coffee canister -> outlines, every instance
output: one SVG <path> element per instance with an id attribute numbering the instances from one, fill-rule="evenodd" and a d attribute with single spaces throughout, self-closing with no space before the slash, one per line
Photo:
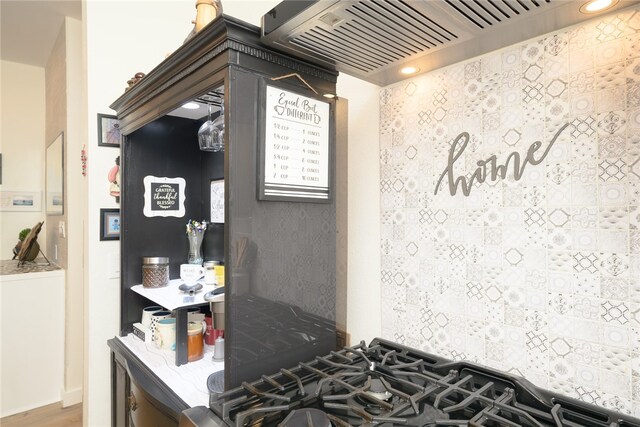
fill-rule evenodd
<path id="1" fill-rule="evenodd" d="M 203 343 L 203 331 L 206 327 L 204 322 L 188 322 L 187 330 L 188 334 L 187 346 L 188 362 L 196 361 L 202 358 L 204 353 L 203 352 L 204 348 Z"/>
<path id="2" fill-rule="evenodd" d="M 169 282 L 169 257 L 143 257 L 142 270 L 142 283 L 144 288 L 157 288 L 167 286 Z"/>

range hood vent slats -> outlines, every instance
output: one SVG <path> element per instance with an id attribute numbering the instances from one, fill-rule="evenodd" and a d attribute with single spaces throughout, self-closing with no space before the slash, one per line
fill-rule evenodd
<path id="1" fill-rule="evenodd" d="M 326 43 L 322 38 L 313 37 L 310 35 L 303 35 L 291 43 L 302 45 L 317 51 L 330 52 L 332 53 L 326 55 L 333 60 L 344 62 L 354 68 L 369 72 L 376 69 L 376 65 L 368 61 L 361 61 L 356 58 L 351 57 L 336 47 Z"/>
<path id="2" fill-rule="evenodd" d="M 502 0 L 503 4 L 505 4 L 514 14 L 518 15 L 520 14 L 519 10 L 512 5 L 510 1 L 506 0 Z"/>
<path id="3" fill-rule="evenodd" d="M 505 18 L 508 19 L 512 17 L 505 11 L 504 5 L 500 5 L 496 3 L 496 0 L 487 0 L 489 4 Z"/>
<path id="4" fill-rule="evenodd" d="M 348 9 L 347 12 L 359 17 L 370 25 L 374 26 L 383 32 L 389 35 L 389 40 L 393 40 L 402 41 L 404 45 L 415 53 L 421 52 L 424 48 L 428 49 L 429 47 L 420 42 L 416 42 L 413 38 L 403 33 L 395 27 L 395 23 L 391 22 L 385 17 L 379 14 L 375 14 L 362 8 L 355 4 L 352 9 Z M 359 3 L 364 4 L 364 1 Z"/>
<path id="5" fill-rule="evenodd" d="M 413 41 L 417 46 L 421 46 L 427 50 L 437 45 L 428 39 L 429 34 L 419 34 L 416 30 L 420 30 L 415 28 L 404 19 L 392 10 L 383 8 L 374 1 L 376 0 L 361 1 L 361 5 L 365 8 L 369 9 L 373 14 L 383 19 L 387 22 L 390 29 L 398 28 L 401 34 L 403 34 L 408 39 Z"/>
<path id="6" fill-rule="evenodd" d="M 446 28 L 434 21 L 426 15 L 421 12 L 410 4 L 403 0 L 384 0 L 391 4 L 400 5 L 409 10 L 415 15 L 414 19 L 420 22 L 424 19 L 424 20 L 428 22 L 435 27 L 439 28 L 441 30 L 433 29 L 432 30 L 431 26 L 423 23 L 423 25 L 430 29 L 432 31 L 441 36 L 448 41 L 450 41 L 454 38 L 458 38 L 458 36 Z M 443 33 L 448 33 L 449 35 L 448 37 Z"/>
<path id="7" fill-rule="evenodd" d="M 326 54 L 324 60 L 329 59 L 334 61 L 334 62 L 343 64 L 347 67 L 352 71 L 356 70 L 362 73 L 366 74 L 376 69 L 370 67 L 368 68 L 363 67 L 362 64 L 355 63 L 350 59 L 348 57 L 344 57 L 338 54 Z M 307 44 L 304 40 L 300 40 L 291 43 L 294 45 L 308 50 L 313 51 L 319 50 L 318 47 L 319 46 Z"/>
<path id="8" fill-rule="evenodd" d="M 357 43 L 365 49 L 370 49 L 373 51 L 377 52 L 391 62 L 393 62 L 402 59 L 404 55 L 401 55 L 394 51 L 384 48 L 383 45 L 374 43 L 368 43 L 363 42 L 362 33 L 358 34 L 354 33 L 350 26 L 345 26 L 335 30 L 336 33 L 344 36 L 344 39 L 353 41 L 357 40 L 356 44 Z"/>
<path id="9" fill-rule="evenodd" d="M 495 14 L 487 7 L 482 3 L 477 0 L 473 0 L 475 4 L 491 17 L 494 22 L 502 22 L 501 18 Z M 487 0 L 486 5 L 490 7 L 490 4 Z"/>
<path id="10" fill-rule="evenodd" d="M 370 44 L 368 45 L 362 42 L 361 38 L 354 38 L 353 33 L 349 33 L 349 28 L 339 28 L 335 30 L 336 36 L 340 39 L 345 43 L 352 43 L 357 45 L 361 50 L 376 54 L 384 58 L 385 58 L 385 63 L 389 63 L 402 58 L 398 55 L 390 51 L 382 48 L 376 44 Z"/>
<path id="11" fill-rule="evenodd" d="M 350 23 L 344 24 L 341 28 L 354 34 L 360 34 L 359 38 L 366 36 L 367 43 L 379 43 L 380 46 L 384 46 L 390 51 L 402 58 L 404 58 L 413 54 L 398 44 L 393 46 L 389 46 L 388 40 L 385 36 L 378 33 L 373 29 L 361 23 L 358 19 L 353 19 Z"/>
<path id="12" fill-rule="evenodd" d="M 409 56 L 416 53 L 407 48 L 401 43 L 390 44 L 388 35 L 381 33 L 375 28 L 369 26 L 357 19 L 351 20 L 351 25 L 355 30 L 359 30 L 361 34 L 365 34 L 369 36 L 368 41 L 380 43 L 383 46 L 400 54 L 402 58 Z M 348 28 L 350 27 L 349 23 L 342 25 L 343 28 Z"/>
<path id="13" fill-rule="evenodd" d="M 262 41 L 276 48 L 318 64 L 335 69 L 377 84 L 389 84 L 405 78 L 400 72 L 403 67 L 411 66 L 425 72 L 448 65 L 582 22 L 592 18 L 579 13 L 577 2 L 568 0 L 284 0 L 263 17 Z M 620 0 L 607 13 L 640 4 L 640 0 Z"/>
<path id="14" fill-rule="evenodd" d="M 355 46 L 341 40 L 322 28 L 318 27 L 310 32 L 312 34 L 320 38 L 328 45 L 341 50 L 346 53 L 355 57 L 359 60 L 369 64 L 375 67 L 379 67 L 385 65 L 392 61 L 384 61 L 375 56 L 371 56 L 371 51 L 365 52 L 358 51 Z"/>
<path id="15" fill-rule="evenodd" d="M 469 20 L 479 27 L 483 29 L 485 24 L 490 26 L 494 24 L 494 20 L 490 19 L 490 16 L 485 16 L 479 8 L 474 6 L 468 2 L 464 0 L 455 0 L 455 2 L 451 0 L 445 0 L 447 4 L 456 10 L 462 15 Z"/>
<path id="16" fill-rule="evenodd" d="M 402 19 L 406 20 L 411 25 L 417 30 L 420 30 L 424 36 L 433 40 L 440 45 L 446 41 L 451 41 L 450 37 L 443 33 L 448 31 L 440 27 L 440 29 L 433 28 L 424 22 L 411 15 L 416 13 L 414 9 L 409 8 L 403 1 L 396 1 L 384 0 L 389 6 L 395 8 L 398 12 L 402 14 Z M 450 36 L 455 38 L 455 34 Z"/>

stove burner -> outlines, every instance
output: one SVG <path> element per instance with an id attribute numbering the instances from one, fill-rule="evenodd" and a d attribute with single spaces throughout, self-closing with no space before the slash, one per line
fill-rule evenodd
<path id="1" fill-rule="evenodd" d="M 554 395 L 535 387 L 526 380 L 466 362 L 454 362 L 383 340 L 376 338 L 369 347 L 363 343 L 316 358 L 249 384 L 221 393 L 210 393 L 210 408 L 230 427 L 429 427 L 640 427 L 640 420 L 618 413 Z"/>
<path id="2" fill-rule="evenodd" d="M 279 426 L 280 427 L 331 427 L 332 425 L 330 420 L 326 413 L 318 409 L 311 408 L 305 409 L 294 410 L 287 416 Z"/>
<path id="3" fill-rule="evenodd" d="M 379 400 L 387 401 L 392 397 L 392 393 L 388 391 L 381 380 L 376 378 L 372 379 L 370 377 L 369 381 L 369 385 L 368 390 L 364 390 L 366 394 Z"/>

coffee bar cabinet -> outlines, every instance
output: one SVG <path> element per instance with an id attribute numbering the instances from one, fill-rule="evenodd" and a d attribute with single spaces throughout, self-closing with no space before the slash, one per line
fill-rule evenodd
<path id="1" fill-rule="evenodd" d="M 260 43 L 260 28 L 222 15 L 180 47 L 111 105 L 118 117 L 122 140 L 120 164 L 121 180 L 121 319 L 119 336 L 109 341 L 112 357 L 113 425 L 176 425 L 184 408 L 208 404 L 208 375 L 218 372 L 216 387 L 227 389 L 333 350 L 336 343 L 336 257 L 335 156 L 336 101 L 323 95 L 335 94 L 337 72 L 276 52 Z M 213 346 L 207 346 L 203 359 L 187 362 L 187 311 L 210 312 L 210 304 L 203 296 L 215 286 L 204 284 L 200 291 L 181 292 L 180 266 L 195 257 L 185 230 L 189 220 L 208 222 L 201 248 L 203 260 L 224 263 L 224 293 L 216 297 L 224 303 L 224 360 L 213 360 Z M 133 335 L 134 324 L 141 322 L 142 308 L 155 305 L 168 309 L 176 319 L 175 351 L 160 348 Z M 142 286 L 144 257 L 168 257 L 169 285 L 156 288 Z"/>

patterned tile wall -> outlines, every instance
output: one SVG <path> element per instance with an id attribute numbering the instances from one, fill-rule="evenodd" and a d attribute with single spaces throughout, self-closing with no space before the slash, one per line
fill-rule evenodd
<path id="1" fill-rule="evenodd" d="M 455 359 L 466 359 L 524 376 L 534 383 L 589 402 L 640 415 L 640 10 L 624 11 L 387 87 L 380 91 L 382 264 L 383 335 L 387 338 Z M 443 187 L 434 195 L 436 183 L 447 164 L 451 143 L 464 130 L 471 136 L 463 154 L 454 164 L 455 175 L 470 177 L 479 162 L 495 154 L 500 165 L 511 152 L 519 152 L 522 160 L 533 142 L 538 141 L 546 148 L 560 127 L 568 123 L 543 162 L 537 165 L 528 164 L 520 181 L 511 172 L 504 178 L 473 185 L 469 196 L 449 194 L 446 177 Z"/>

